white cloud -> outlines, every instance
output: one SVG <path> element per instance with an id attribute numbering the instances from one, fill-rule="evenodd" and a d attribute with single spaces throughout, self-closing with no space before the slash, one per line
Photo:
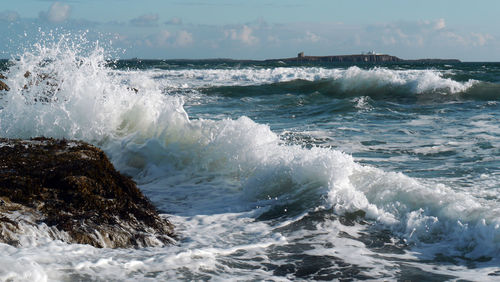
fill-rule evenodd
<path id="1" fill-rule="evenodd" d="M 156 37 L 156 41 L 157 45 L 161 46 L 165 46 L 164 47 L 169 45 L 169 40 L 171 37 L 171 33 L 167 30 L 163 30 L 159 32 Z"/>
<path id="2" fill-rule="evenodd" d="M 174 43 L 178 46 L 186 46 L 192 44 L 194 41 L 191 33 L 183 30 L 177 33 L 176 42 Z"/>
<path id="3" fill-rule="evenodd" d="M 438 19 L 434 24 L 434 29 L 437 30 L 441 30 L 445 28 L 446 26 L 445 20 L 442 18 L 440 19 Z"/>
<path id="4" fill-rule="evenodd" d="M 150 47 L 161 47 L 165 48 L 176 47 L 184 47 L 190 45 L 194 42 L 193 36 L 190 32 L 183 30 L 179 31 L 174 34 L 168 30 L 164 29 L 159 32 L 148 37 L 144 42 Z"/>
<path id="5" fill-rule="evenodd" d="M 453 44 L 468 45 L 468 40 L 466 40 L 463 36 L 451 31 L 444 31 L 440 33 L 440 37 L 446 39 L 446 41 L 453 43 Z"/>
<path id="6" fill-rule="evenodd" d="M 177 17 L 174 17 L 164 23 L 167 25 L 182 25 L 183 23 L 182 19 Z"/>
<path id="7" fill-rule="evenodd" d="M 406 39 L 410 37 L 404 32 L 400 29 L 398 28 L 397 27 L 394 31 L 395 34 L 401 39 Z"/>
<path id="8" fill-rule="evenodd" d="M 307 31 L 306 34 L 306 40 L 314 43 L 319 41 L 320 39 L 320 37 L 316 34 L 309 31 Z"/>
<path id="9" fill-rule="evenodd" d="M 403 46 L 425 48 L 425 47 L 432 48 L 439 46 L 458 44 L 463 45 L 471 44 L 470 43 L 464 34 L 453 30 L 447 27 L 445 20 L 441 18 L 436 20 L 430 20 L 414 22 L 404 21 L 390 23 L 379 25 L 369 26 L 368 34 L 363 35 L 368 38 L 373 42 L 380 42 L 384 45 L 391 46 Z M 380 39 L 376 39 L 378 35 Z"/>
<path id="10" fill-rule="evenodd" d="M 471 38 L 473 46 L 482 46 L 486 45 L 488 41 L 493 40 L 494 38 L 493 36 L 489 34 L 473 33 L 471 34 L 472 40 Z"/>
<path id="11" fill-rule="evenodd" d="M 248 27 L 247 25 L 243 25 L 243 27 L 239 30 L 234 29 L 226 30 L 225 33 L 226 38 L 229 38 L 233 40 L 239 41 L 247 45 L 253 45 L 257 44 L 259 40 L 258 39 L 257 37 L 253 36 L 253 32 L 252 28 Z"/>
<path id="12" fill-rule="evenodd" d="M 167 53 L 172 57 L 222 57 L 263 59 L 293 56 L 300 50 L 312 55 L 348 54 L 370 50 L 380 53 L 385 53 L 408 59 L 432 57 L 454 57 L 466 60 L 483 55 L 499 46 L 499 36 L 485 30 L 462 29 L 450 24 L 443 19 L 435 18 L 430 20 L 385 22 L 371 25 L 359 24 L 342 24 L 333 22 L 311 23 L 296 22 L 276 24 L 259 21 L 228 25 L 190 24 L 172 26 L 183 22 L 178 18 L 170 18 L 167 22 L 154 13 L 136 18 L 159 24 L 157 28 L 140 30 L 120 31 L 125 37 L 116 38 L 117 43 L 131 50 L 141 50 L 136 53 L 130 52 L 131 56 L 153 56 L 162 57 Z M 481 48 L 481 52 L 470 52 Z"/>
<path id="13" fill-rule="evenodd" d="M 422 45 L 423 47 L 425 40 L 424 42 L 424 37 L 421 35 L 417 35 L 415 36 L 416 44 L 421 47 Z"/>
<path id="14" fill-rule="evenodd" d="M 302 34 L 298 34 L 301 37 L 296 37 L 293 39 L 295 42 L 296 43 L 317 43 L 321 38 L 320 36 L 315 33 L 314 33 L 309 30 L 297 30 L 293 33 L 298 33 L 300 32 Z M 295 35 L 293 36 L 297 36 L 297 34 L 293 34 Z M 305 36 L 304 34 L 305 32 Z"/>
<path id="15" fill-rule="evenodd" d="M 57 23 L 62 22 L 68 19 L 70 15 L 71 9 L 69 5 L 58 2 L 54 2 L 49 8 L 48 11 L 44 12 L 44 11 L 39 12 L 39 17 L 40 19 L 48 21 L 52 23 Z"/>
<path id="16" fill-rule="evenodd" d="M 20 17 L 18 13 L 14 11 L 9 11 L 8 10 L 0 12 L 0 21 L 14 22 L 18 20 Z"/>
<path id="17" fill-rule="evenodd" d="M 135 26 L 142 27 L 148 27 L 157 26 L 159 17 L 158 14 L 155 14 L 151 13 L 149 14 L 145 14 L 131 20 L 130 21 L 131 24 Z"/>
<path id="18" fill-rule="evenodd" d="M 396 39 L 392 36 L 382 36 L 382 42 L 386 45 L 395 45 L 397 43 Z"/>

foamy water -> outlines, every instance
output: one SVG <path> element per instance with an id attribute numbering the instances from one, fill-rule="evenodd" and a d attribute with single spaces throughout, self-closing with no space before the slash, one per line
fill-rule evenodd
<path id="1" fill-rule="evenodd" d="M 500 206 L 498 202 L 499 151 L 498 100 L 475 94 L 479 90 L 492 85 L 476 76 L 458 79 L 453 72 L 430 68 L 349 67 L 341 68 L 314 67 L 236 66 L 225 70 L 215 65 L 202 68 L 155 68 L 142 70 L 114 69 L 107 65 L 104 48 L 95 45 L 83 55 L 79 45 L 63 39 L 55 44 L 45 43 L 22 55 L 6 73 L 11 90 L 0 98 L 0 137 L 16 138 L 42 136 L 85 140 L 103 148 L 119 171 L 131 175 L 154 204 L 174 222 L 180 235 L 179 241 L 171 247 L 136 249 L 99 249 L 50 239 L 48 227 L 26 228 L 21 247 L 0 244 L 0 280 L 28 281 L 77 280 L 232 280 L 357 279 L 447 279 L 456 278 L 485 280 L 500 272 Z M 26 70 L 33 74 L 25 79 Z"/>

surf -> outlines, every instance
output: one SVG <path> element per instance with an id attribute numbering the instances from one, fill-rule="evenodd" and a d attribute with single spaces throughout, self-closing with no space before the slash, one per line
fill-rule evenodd
<path id="1" fill-rule="evenodd" d="M 207 85 L 216 93 L 229 86 L 231 98 L 247 87 L 263 87 L 284 92 L 294 91 L 311 92 L 315 89 L 328 95 L 366 95 L 370 98 L 379 92 L 408 93 L 415 95 L 438 92 L 449 95 L 471 91 L 479 84 L 472 80 L 456 81 L 435 70 L 392 70 L 385 68 L 362 69 L 356 66 L 345 69 L 292 68 L 217 70 L 212 69 L 167 71 L 159 69 L 135 70 L 111 68 L 104 48 L 95 43 L 90 47 L 61 40 L 53 44 L 39 45 L 12 62 L 6 73 L 11 90 L 0 98 L 0 136 L 12 138 L 27 138 L 39 136 L 83 140 L 98 145 L 108 154 L 116 167 L 133 178 L 163 212 L 172 214 L 179 225 L 186 230 L 185 241 L 173 251 L 152 250 L 160 260 L 169 261 L 172 268 L 166 271 L 170 274 L 196 260 L 197 256 L 212 258 L 208 269 L 216 269 L 217 260 L 212 253 L 224 257 L 237 253 L 240 247 L 250 253 L 257 249 L 254 258 L 268 253 L 272 246 L 286 246 L 289 241 L 279 229 L 320 215 L 324 219 L 316 231 L 330 233 L 340 242 L 339 230 L 352 233 L 360 252 L 371 252 L 354 236 L 372 226 L 378 230 L 389 230 L 391 238 L 401 239 L 405 251 L 422 260 L 442 256 L 465 263 L 469 261 L 491 264 L 498 262 L 500 249 L 499 210 L 495 199 L 484 199 L 435 181 L 425 181 L 357 162 L 351 155 L 327 146 L 305 145 L 286 141 L 283 134 L 244 115 L 234 118 L 211 116 L 192 118 L 186 108 L 186 100 L 193 98 L 177 90 L 193 89 L 204 98 Z M 98 260 L 109 251 L 100 252 L 80 246 L 65 246 L 70 249 L 89 253 L 88 258 L 104 270 L 119 268 L 115 262 Z M 249 237 L 233 239 L 230 234 L 233 228 L 265 238 L 265 245 L 259 245 Z M 40 242 L 26 246 L 34 248 L 59 248 L 58 242 Z M 190 233 L 199 231 L 215 234 L 208 239 L 200 235 L 190 235 L 194 243 L 189 243 Z M 92 263 L 80 262 L 76 268 L 92 272 Z M 186 264 L 170 261 L 174 254 L 186 257 Z M 3 246 L 2 248 L 23 257 L 26 251 Z M 339 218 L 344 221 L 351 218 L 352 230 L 338 223 Z M 132 261 L 149 252 L 140 250 L 130 256 Z M 294 230 L 286 234 L 290 237 L 298 236 L 305 230 Z M 262 88 L 244 96 L 264 95 Z M 145 262 L 137 264 L 138 269 L 150 269 Z M 31 268 L 35 273 L 44 268 L 37 264 Z M 316 249 L 326 253 L 335 248 Z M 224 248 L 221 243 L 229 244 L 232 248 Z M 205 240 L 217 246 L 204 245 Z M 213 231 L 208 224 L 217 224 Z M 239 273 L 231 268 L 228 273 Z M 192 250 L 193 246 L 202 250 Z"/>

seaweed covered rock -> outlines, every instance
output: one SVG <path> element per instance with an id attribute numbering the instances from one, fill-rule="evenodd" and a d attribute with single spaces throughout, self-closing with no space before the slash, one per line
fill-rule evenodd
<path id="1" fill-rule="evenodd" d="M 0 91 L 8 91 L 10 90 L 9 86 L 2 81 L 0 80 Z M 7 78 L 4 75 L 0 74 L 0 79 L 5 79 Z"/>
<path id="2" fill-rule="evenodd" d="M 58 239 L 69 242 L 87 244 L 99 247 L 131 247 L 160 246 L 171 243 L 174 236 L 173 225 L 159 215 L 156 209 L 140 191 L 133 181 L 117 172 L 102 150 L 83 142 L 40 138 L 29 140 L 0 139 L 0 242 L 17 245 L 27 233 Z"/>

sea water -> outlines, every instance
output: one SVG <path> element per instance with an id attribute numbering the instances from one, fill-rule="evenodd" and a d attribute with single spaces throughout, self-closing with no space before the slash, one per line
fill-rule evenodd
<path id="1" fill-rule="evenodd" d="M 0 136 L 11 138 L 49 137 L 85 140 L 103 149 L 119 171 L 132 177 L 160 211 L 174 223 L 179 237 L 174 245 L 160 248 L 102 249 L 51 239 L 46 225 L 35 228 L 25 225 L 20 247 L 0 243 L 0 280 L 25 281 L 64 281 L 269 280 L 273 281 L 354 279 L 383 280 L 496 280 L 500 272 L 500 63 L 405 63 L 374 65 L 302 64 L 275 62 L 127 60 L 110 61 L 104 48 L 96 43 L 75 44 L 72 40 L 63 38 L 53 43 L 41 42 L 0 66 L 11 90 L 0 95 Z M 24 78 L 26 70 L 33 75 Z"/>

